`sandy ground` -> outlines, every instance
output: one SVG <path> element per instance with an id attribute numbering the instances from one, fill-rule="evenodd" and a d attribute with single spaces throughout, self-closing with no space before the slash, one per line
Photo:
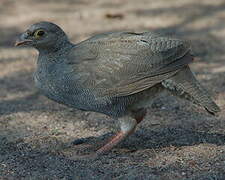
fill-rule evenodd
<path id="1" fill-rule="evenodd" d="M 214 1 L 210 0 L 197 1 L 193 0 L 116 0 L 112 1 L 96 0 L 60 0 L 56 1 L 50 0 L 0 0 L 0 7 L 0 179 L 27 179 L 31 180 L 60 179 L 69 180 L 76 179 L 129 179 L 174 180 L 178 179 L 219 180 L 225 179 L 225 48 L 225 0 Z M 100 114 L 71 109 L 47 99 L 36 91 L 32 77 L 36 62 L 37 52 L 33 49 L 12 47 L 17 35 L 25 30 L 27 26 L 41 20 L 47 20 L 57 23 L 66 31 L 73 42 L 78 42 L 95 34 L 108 31 L 130 30 L 138 32 L 145 31 L 154 31 L 183 38 L 191 41 L 194 52 L 198 57 L 191 67 L 200 81 L 209 91 L 223 111 L 216 116 L 208 115 L 203 109 L 183 100 L 165 96 L 156 100 L 153 105 L 148 111 L 147 117 L 137 129 L 136 133 L 118 146 L 111 152 L 96 159 L 88 160 L 77 160 L 77 154 L 95 151 L 111 134 L 117 130 L 116 121 Z M 73 141 L 82 137 L 86 142 L 81 145 L 73 145 Z"/>

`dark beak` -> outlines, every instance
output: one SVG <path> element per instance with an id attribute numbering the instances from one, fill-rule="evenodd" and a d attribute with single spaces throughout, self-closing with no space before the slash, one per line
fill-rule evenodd
<path id="1" fill-rule="evenodd" d="M 27 39 L 28 35 L 25 33 L 24 33 L 16 40 L 15 45 L 15 46 L 26 45 L 30 43 L 31 42 L 33 41 L 29 39 Z"/>

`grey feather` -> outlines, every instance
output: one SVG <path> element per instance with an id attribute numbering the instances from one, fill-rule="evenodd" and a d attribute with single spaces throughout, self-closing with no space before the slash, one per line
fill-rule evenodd
<path id="1" fill-rule="evenodd" d="M 175 83 L 174 87 L 178 87 L 190 96 L 194 98 L 199 104 L 211 112 L 219 112 L 218 108 L 204 89 L 199 84 L 195 78 L 189 74 L 185 74 L 186 70 L 184 70 L 193 59 L 190 50 L 190 45 L 185 41 L 163 36 L 150 32 L 140 33 L 126 32 L 106 33 L 97 35 L 77 44 L 72 44 L 68 39 L 66 35 L 60 27 L 52 23 L 42 22 L 33 25 L 26 31 L 32 36 L 25 36 L 32 41 L 30 45 L 38 49 L 39 53 L 36 72 L 34 77 L 36 85 L 41 92 L 49 98 L 55 101 L 78 109 L 103 113 L 113 117 L 121 117 L 147 104 L 154 97 L 165 89 L 168 89 L 167 85 L 170 80 Z M 36 39 L 32 35 L 36 30 L 42 28 L 45 32 L 44 36 Z"/>

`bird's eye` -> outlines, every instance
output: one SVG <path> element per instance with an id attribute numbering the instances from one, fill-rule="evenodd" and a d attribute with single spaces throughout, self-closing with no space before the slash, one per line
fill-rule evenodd
<path id="1" fill-rule="evenodd" d="M 41 30 L 37 30 L 34 34 L 35 39 L 36 38 L 39 38 L 45 34 L 45 31 Z"/>

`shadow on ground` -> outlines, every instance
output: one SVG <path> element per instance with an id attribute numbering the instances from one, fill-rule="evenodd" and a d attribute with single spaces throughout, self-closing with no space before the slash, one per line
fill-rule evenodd
<path id="1" fill-rule="evenodd" d="M 186 129 L 166 128 L 157 131 L 152 131 L 148 129 L 143 129 L 138 131 L 118 147 L 111 153 L 102 156 L 96 159 L 83 159 L 81 160 L 74 154 L 68 157 L 64 150 L 76 151 L 76 146 L 63 142 L 57 141 L 52 144 L 48 144 L 49 147 L 45 149 L 39 147 L 35 148 L 29 143 L 25 143 L 21 140 L 13 143 L 8 141 L 5 137 L 0 136 L 0 162 L 2 167 L 0 171 L 6 178 L 7 176 L 6 172 L 13 172 L 15 178 L 23 177 L 42 178 L 52 177 L 53 178 L 64 178 L 68 179 L 79 178 L 83 179 L 87 178 L 94 179 L 112 177 L 116 177 L 121 173 L 125 172 L 134 175 L 138 172 L 142 173 L 142 176 L 146 178 L 152 178 L 158 175 L 159 171 L 168 171 L 169 172 L 172 167 L 176 171 L 178 168 L 176 162 L 172 163 L 168 166 L 160 167 L 150 167 L 144 163 L 150 159 L 155 158 L 157 152 L 163 152 L 172 147 L 177 150 L 183 147 L 198 145 L 202 143 L 215 144 L 219 146 L 225 144 L 225 135 L 216 133 L 197 132 Z M 92 141 L 92 145 L 97 143 L 99 141 L 103 141 L 110 135 L 108 134 L 94 138 L 88 138 L 88 141 Z M 141 152 L 145 149 L 149 149 L 153 151 L 143 156 L 135 153 Z M 211 159 L 211 164 L 216 160 L 224 158 L 224 153 L 219 156 Z M 129 160 L 129 164 L 133 164 L 127 172 L 125 161 Z M 224 177 L 224 174 L 218 172 L 217 177 Z M 115 165 L 115 161 L 121 162 L 118 168 Z M 200 175 L 206 177 L 211 173 L 207 173 Z M 125 178 L 127 174 L 119 176 Z M 140 178 L 140 174 L 136 177 Z M 110 165 L 114 164 L 113 166 L 107 166 Z"/>

